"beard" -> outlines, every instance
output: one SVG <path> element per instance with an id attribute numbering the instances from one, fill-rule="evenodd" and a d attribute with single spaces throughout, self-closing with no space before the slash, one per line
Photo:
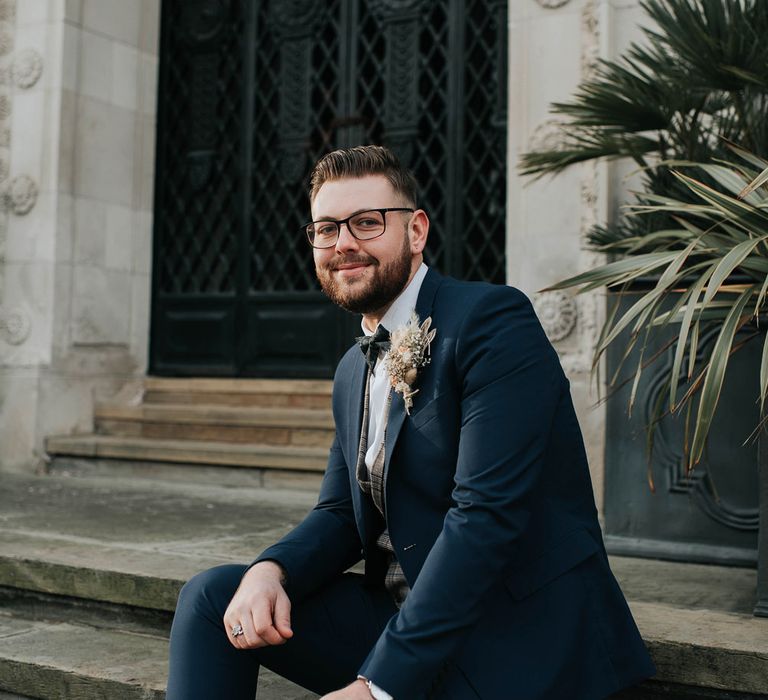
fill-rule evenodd
<path id="1" fill-rule="evenodd" d="M 407 233 L 403 236 L 403 244 L 397 258 L 390 262 L 382 265 L 379 260 L 371 256 L 362 254 L 340 257 L 321 267 L 316 265 L 316 274 L 324 293 L 337 305 L 352 313 L 372 313 L 386 307 L 401 293 L 409 279 L 411 270 L 411 260 L 410 243 Z M 348 284 L 335 278 L 333 272 L 341 265 L 350 263 L 363 263 L 373 266 L 373 274 L 371 280 L 355 280 Z"/>

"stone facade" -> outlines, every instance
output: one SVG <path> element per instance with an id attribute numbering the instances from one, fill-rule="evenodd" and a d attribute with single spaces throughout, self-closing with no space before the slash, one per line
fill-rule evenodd
<path id="1" fill-rule="evenodd" d="M 148 331 L 159 0 L 0 0 L 0 190 L 4 205 L 0 218 L 0 459 L 3 469 L 33 469 L 39 463 L 44 435 L 90 430 L 93 397 L 112 394 L 131 376 L 143 372 L 146 362 Z"/>
<path id="2" fill-rule="evenodd" d="M 0 188 L 5 206 L 0 215 L 0 458 L 3 468 L 33 469 L 39 461 L 45 434 L 89 431 L 94 396 L 113 394 L 127 379 L 145 373 L 149 335 L 151 232 L 160 0 L 0 0 Z M 604 310 L 602 296 L 540 291 L 545 286 L 597 262 L 583 247 L 585 231 L 595 222 L 614 214 L 627 186 L 620 169 L 591 165 L 575 168 L 554 179 L 529 184 L 516 174 L 519 153 L 552 141 L 557 132 L 548 104 L 568 98 L 580 80 L 591 72 L 597 57 L 612 57 L 636 35 L 640 12 L 636 0 L 516 0 L 509 2 L 509 73 L 508 282 L 530 294 L 570 377 L 599 496 L 602 492 L 604 409 L 594 407 L 598 396 L 590 379 L 591 355 Z"/>
<path id="3" fill-rule="evenodd" d="M 624 172 L 614 166 L 590 164 L 574 167 L 556 177 L 533 182 L 517 176 L 516 167 L 520 153 L 552 144 L 557 139 L 558 123 L 549 110 L 551 102 L 568 100 L 581 80 L 589 76 L 598 58 L 614 58 L 637 34 L 641 12 L 635 0 L 529 0 L 509 3 L 509 96 L 508 235 L 507 240 L 508 282 L 524 290 L 531 298 L 568 374 L 587 449 L 599 506 L 602 502 L 605 405 L 597 406 L 598 394 L 590 373 L 593 351 L 605 313 L 604 294 L 596 293 L 575 296 L 572 292 L 541 292 L 549 285 L 599 263 L 600 258 L 585 249 L 585 234 L 593 224 L 615 215 L 627 189 Z"/>

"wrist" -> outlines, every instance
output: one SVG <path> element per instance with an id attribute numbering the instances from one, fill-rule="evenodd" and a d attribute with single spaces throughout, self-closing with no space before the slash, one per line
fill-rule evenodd
<path id="1" fill-rule="evenodd" d="M 273 560 L 264 560 L 253 565 L 249 571 L 257 570 L 259 575 L 263 575 L 265 574 L 276 578 L 281 585 L 284 587 L 287 579 L 285 570 L 279 563 Z"/>
<path id="2" fill-rule="evenodd" d="M 369 685 L 369 681 L 361 677 L 359 677 L 354 683 L 363 687 L 368 697 L 374 700 L 374 696 L 373 696 Z"/>
<path id="3" fill-rule="evenodd" d="M 374 683 L 369 679 L 359 674 L 358 677 L 357 682 L 363 683 L 367 689 L 370 697 L 374 700 L 393 700 L 392 696 Z"/>

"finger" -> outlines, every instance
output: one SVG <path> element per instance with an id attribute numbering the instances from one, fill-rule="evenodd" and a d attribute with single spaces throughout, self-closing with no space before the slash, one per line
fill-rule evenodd
<path id="1" fill-rule="evenodd" d="M 230 634 L 230 641 L 236 648 L 244 650 L 262 647 L 267 645 L 267 642 L 260 637 L 255 631 L 252 626 L 245 622 L 242 624 L 243 632 L 237 636 Z"/>
<path id="2" fill-rule="evenodd" d="M 229 642 L 236 648 L 243 648 L 244 638 L 244 633 L 237 634 L 237 635 L 233 632 L 237 630 L 238 622 L 233 622 L 235 623 L 225 622 L 225 628 Z"/>
<path id="3" fill-rule="evenodd" d="M 228 608 L 222 621 L 225 633 L 229 641 L 233 646 L 238 647 L 237 638 L 233 635 L 233 631 L 236 627 L 238 623 L 236 618 L 232 614 L 229 608 Z"/>
<path id="4" fill-rule="evenodd" d="M 230 642 L 235 648 L 242 649 L 251 649 L 266 646 L 271 644 L 282 643 L 282 637 L 275 631 L 275 636 L 279 637 L 279 641 L 272 641 L 258 633 L 252 618 L 252 614 L 251 610 L 246 609 L 244 610 L 226 610 L 224 621 L 224 626 Z M 233 633 L 233 629 L 239 625 L 242 629 L 242 633 L 236 636 Z"/>
<path id="5" fill-rule="evenodd" d="M 241 612 L 234 610 L 228 609 L 223 620 L 228 639 L 235 648 L 242 649 L 252 648 L 256 645 L 264 645 L 263 641 L 255 633 L 252 627 L 248 630 L 250 618 L 249 611 Z M 233 633 L 239 626 L 243 631 L 237 635 Z"/>
<path id="6" fill-rule="evenodd" d="M 285 639 L 271 623 L 269 624 L 261 625 L 255 628 L 255 635 L 268 645 L 278 645 L 284 643 Z"/>
<path id="7" fill-rule="evenodd" d="M 276 628 L 274 622 L 271 609 L 268 607 L 259 607 L 261 608 L 252 610 L 252 618 L 251 620 L 252 628 L 257 636 L 269 645 L 276 645 L 284 643 L 285 639 Z"/>
<path id="8" fill-rule="evenodd" d="M 237 638 L 238 647 L 244 649 L 249 649 L 261 647 L 269 644 L 257 631 L 254 626 L 251 617 L 250 611 L 245 611 L 241 620 L 241 625 L 244 633 Z"/>
<path id="9" fill-rule="evenodd" d="M 273 615 L 275 627 L 280 635 L 285 639 L 292 637 L 293 633 L 291 626 L 291 605 L 290 600 L 287 595 L 283 594 L 277 597 Z"/>

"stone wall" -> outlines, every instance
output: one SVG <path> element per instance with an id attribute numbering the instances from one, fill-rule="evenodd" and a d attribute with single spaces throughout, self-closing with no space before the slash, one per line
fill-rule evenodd
<path id="1" fill-rule="evenodd" d="M 157 59 L 160 0 L 0 0 L 0 187 L 6 206 L 0 217 L 0 275 L 0 463 L 4 469 L 33 469 L 42 455 L 42 439 L 48 434 L 90 430 L 93 396 L 113 394 L 127 379 L 145 370 L 148 338 Z"/>
<path id="2" fill-rule="evenodd" d="M 558 120 L 548 109 L 552 102 L 569 100 L 579 82 L 590 75 L 598 58 L 615 58 L 627 43 L 638 35 L 637 22 L 642 15 L 635 0 L 527 0 L 509 3 L 509 127 L 508 258 L 508 282 L 529 294 L 568 374 L 588 453 L 598 505 L 602 504 L 605 432 L 605 409 L 599 404 L 596 384 L 590 377 L 592 354 L 605 313 L 604 295 L 597 293 L 575 296 L 572 291 L 541 292 L 544 287 L 600 263 L 600 257 L 585 249 L 585 234 L 593 224 L 615 215 L 627 192 L 624 169 L 592 163 L 573 167 L 559 176 L 533 182 L 516 174 L 519 154 L 557 143 Z"/>

